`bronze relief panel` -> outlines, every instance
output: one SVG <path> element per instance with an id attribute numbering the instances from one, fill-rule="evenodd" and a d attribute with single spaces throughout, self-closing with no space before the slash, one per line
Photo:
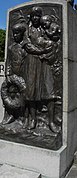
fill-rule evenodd
<path id="1" fill-rule="evenodd" d="M 8 41 L 6 67 L 5 74 L 6 78 L 2 85 L 1 92 L 3 103 L 5 108 L 5 112 L 3 120 L 1 124 L 0 137 L 6 139 L 17 142 L 24 143 L 30 145 L 56 150 L 60 148 L 62 144 L 62 106 L 63 84 L 63 53 L 62 30 L 62 6 L 60 5 L 50 3 L 43 4 L 42 3 L 35 5 L 30 5 L 26 6 L 10 11 L 9 16 Z"/>

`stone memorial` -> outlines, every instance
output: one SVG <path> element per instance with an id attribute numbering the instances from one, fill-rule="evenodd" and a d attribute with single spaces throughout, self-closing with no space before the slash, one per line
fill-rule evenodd
<path id="1" fill-rule="evenodd" d="M 2 84 L 1 89 L 1 94 L 3 105 L 5 110 L 4 115 L 0 124 L 0 161 L 3 165 L 3 163 L 23 168 L 36 173 L 40 173 L 38 177 L 55 178 L 65 177 L 65 176 L 72 164 L 74 156 L 77 146 L 77 84 L 76 80 L 77 72 L 77 39 L 76 35 L 77 29 L 77 25 L 76 21 L 77 17 L 77 12 L 73 10 L 73 8 L 71 4 L 65 0 L 56 0 L 40 1 L 34 0 L 31 2 L 25 3 L 9 10 L 8 13 L 6 42 L 5 59 L 5 79 Z"/>

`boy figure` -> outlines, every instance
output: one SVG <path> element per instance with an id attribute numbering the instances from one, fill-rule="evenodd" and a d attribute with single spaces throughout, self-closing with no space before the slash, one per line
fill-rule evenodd
<path id="1" fill-rule="evenodd" d="M 23 78 L 24 70 L 24 64 L 25 60 L 24 59 L 26 55 L 26 53 L 24 49 L 23 48 L 23 37 L 26 30 L 25 25 L 26 24 L 21 23 L 17 23 L 19 24 L 14 25 L 12 30 L 13 34 L 14 42 L 13 44 L 9 46 L 8 51 L 8 59 L 6 65 L 6 70 L 5 74 L 6 72 L 6 77 L 12 74 L 17 74 L 15 75 L 22 76 Z"/>
<path id="2" fill-rule="evenodd" d="M 15 75 L 21 78 L 22 76 L 22 79 L 21 84 L 23 80 L 25 80 L 24 76 L 25 66 L 24 67 L 25 61 L 25 57 L 27 53 L 26 52 L 23 48 L 23 37 L 26 30 L 25 24 L 23 23 L 19 23 L 15 25 L 14 24 L 12 31 L 14 40 L 13 44 L 9 46 L 8 51 L 8 58 L 6 62 L 6 68 L 5 72 L 7 84 L 11 81 L 10 80 L 9 76 L 11 76 Z M 7 111 L 5 111 L 5 118 L 6 116 L 7 117 L 7 121 L 6 119 L 5 125 L 7 122 L 7 124 L 13 122 L 15 118 L 12 117 L 12 115 L 9 115 L 8 118 L 7 115 Z M 12 96 L 12 93 L 11 94 Z"/>

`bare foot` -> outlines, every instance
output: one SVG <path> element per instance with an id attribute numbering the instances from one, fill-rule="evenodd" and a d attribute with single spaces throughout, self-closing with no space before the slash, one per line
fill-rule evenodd
<path id="1" fill-rule="evenodd" d="M 29 123 L 29 119 L 27 118 L 25 118 L 25 121 L 23 123 L 23 128 L 27 128 Z"/>
<path id="2" fill-rule="evenodd" d="M 57 126 L 52 122 L 50 124 L 49 122 L 49 127 L 51 131 L 55 133 L 59 133 L 60 132 L 60 128 Z"/>
<path id="3" fill-rule="evenodd" d="M 37 121 L 33 119 L 31 122 L 31 124 L 28 129 L 31 130 L 36 128 Z"/>
<path id="4" fill-rule="evenodd" d="M 14 119 L 13 115 L 10 115 L 7 120 L 3 120 L 2 123 L 4 125 L 9 124 L 15 121 L 15 117 Z"/>

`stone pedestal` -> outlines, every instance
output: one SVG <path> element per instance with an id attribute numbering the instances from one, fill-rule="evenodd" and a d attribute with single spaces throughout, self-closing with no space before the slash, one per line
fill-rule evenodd
<path id="1" fill-rule="evenodd" d="M 29 177 L 36 178 L 40 178 L 40 174 L 32 172 L 33 171 L 28 171 L 24 169 L 20 169 L 13 166 L 10 166 L 6 164 L 2 165 L 0 167 L 0 177 L 2 178 L 6 177 L 5 178 L 9 177 L 7 178 L 13 178 L 11 177 L 15 178 L 19 177 L 20 178 L 25 178 L 23 177 L 27 178 L 31 178 Z"/>
<path id="2" fill-rule="evenodd" d="M 33 2 L 25 3 L 14 8 L 10 9 L 9 13 L 12 11 L 21 7 L 23 8 L 28 7 L 29 9 L 31 5 L 36 6 L 34 5 L 41 6 L 41 4 L 44 4 L 49 3 L 53 6 L 58 5 L 60 5 L 62 9 L 62 26 L 63 30 L 62 35 L 62 40 L 63 44 L 62 48 L 63 52 L 63 88 L 62 117 L 63 121 L 62 126 L 62 145 L 60 149 L 56 151 L 53 151 L 48 149 L 40 148 L 33 146 L 28 146 L 23 144 L 15 143 L 13 142 L 0 140 L 0 163 L 5 163 L 32 171 L 39 173 L 42 177 L 51 178 L 60 178 L 64 177 L 70 167 L 72 163 L 77 146 L 77 21 L 77 12 L 72 9 L 71 5 L 64 0 L 40 1 L 34 0 Z M 8 30 L 7 32 L 7 40 L 8 38 Z M 8 27 L 9 25 L 9 20 L 7 25 Z M 6 44 L 6 49 L 7 47 L 7 42 Z M 6 58 L 7 56 L 7 51 L 6 53 Z"/>
<path id="3" fill-rule="evenodd" d="M 0 140 L 0 164 L 2 164 L 7 163 L 7 164 L 21 168 L 27 169 L 27 170 L 35 172 L 41 174 L 42 177 L 46 177 L 48 178 L 50 177 L 55 178 L 59 177 L 65 172 L 66 168 L 66 147 L 64 146 L 59 150 L 55 152 L 55 151 L 39 148 L 34 147 L 21 144 L 14 143 L 6 141 Z"/>

